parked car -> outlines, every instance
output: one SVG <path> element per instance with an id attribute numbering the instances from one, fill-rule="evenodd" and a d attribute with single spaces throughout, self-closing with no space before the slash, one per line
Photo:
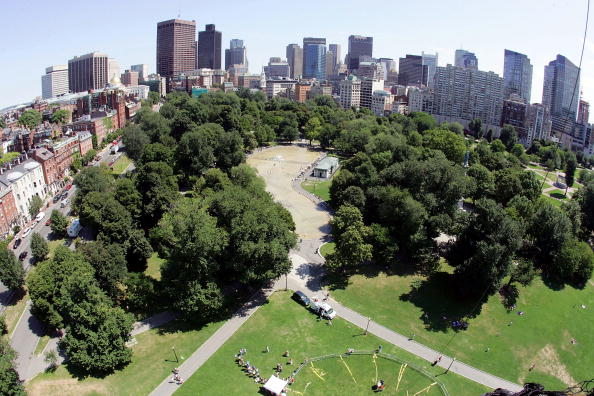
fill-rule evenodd
<path id="1" fill-rule="evenodd" d="M 70 184 L 67 184 L 65 188 L 67 191 L 71 189 L 72 187 L 72 183 L 68 183 Z"/>
<path id="2" fill-rule="evenodd" d="M 21 261 L 25 260 L 28 254 L 28 252 L 27 251 L 23 251 L 19 256 L 20 257 L 18 257 L 20 261 Z"/>
<path id="3" fill-rule="evenodd" d="M 21 238 L 17 238 L 14 243 L 13 245 L 13 249 L 17 249 L 20 245 L 22 241 L 22 239 Z"/>
<path id="4" fill-rule="evenodd" d="M 312 303 L 311 302 L 309 298 L 303 293 L 300 291 L 295 291 L 297 292 L 293 293 L 292 298 L 299 303 L 307 307 L 308 306 Z"/>
<path id="5" fill-rule="evenodd" d="M 336 315 L 336 313 L 330 305 L 324 302 L 320 302 L 319 300 L 314 299 L 314 300 L 311 307 L 314 311 L 315 312 L 321 316 L 328 319 L 333 319 Z"/>
<path id="6" fill-rule="evenodd" d="M 60 193 L 56 194 L 53 198 L 53 203 L 58 203 L 56 202 L 60 201 L 62 195 L 60 194 L 62 193 Z"/>
<path id="7" fill-rule="evenodd" d="M 42 211 L 38 213 L 35 219 L 35 220 L 37 223 L 41 221 L 45 216 L 45 212 Z"/>
<path id="8" fill-rule="evenodd" d="M 60 205 L 62 209 L 63 208 L 66 207 L 69 203 L 70 202 L 69 198 L 66 198 L 62 200 Z"/>
<path id="9" fill-rule="evenodd" d="M 23 238 L 28 236 L 30 233 L 32 229 L 33 228 L 29 228 L 25 229 L 25 230 L 22 235 Z"/>
<path id="10" fill-rule="evenodd" d="M 45 222 L 45 226 L 50 226 L 52 222 L 51 218 L 49 219 Z"/>
<path id="11" fill-rule="evenodd" d="M 68 227 L 67 232 L 68 236 L 72 238 L 76 238 L 82 228 L 82 226 L 78 218 L 77 218 L 72 221 L 72 222 L 70 226 Z"/>

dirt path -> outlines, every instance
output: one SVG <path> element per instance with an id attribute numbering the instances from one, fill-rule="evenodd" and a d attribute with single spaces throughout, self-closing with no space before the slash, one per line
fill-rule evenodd
<path id="1" fill-rule="evenodd" d="M 303 170 L 320 156 L 321 152 L 310 150 L 306 147 L 290 145 L 292 146 L 276 146 L 253 154 L 247 159 L 247 163 L 256 169 L 259 175 L 265 179 L 267 191 L 271 193 L 276 200 L 289 210 L 295 222 L 297 234 L 303 239 L 316 239 L 324 237 L 328 232 L 328 223 L 330 218 L 327 212 L 305 197 L 295 191 L 292 187 L 292 180 L 298 176 Z"/>

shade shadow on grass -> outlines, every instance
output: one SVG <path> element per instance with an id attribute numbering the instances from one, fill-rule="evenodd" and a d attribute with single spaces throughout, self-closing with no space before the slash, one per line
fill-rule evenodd
<path id="1" fill-rule="evenodd" d="M 564 194 L 556 192 L 552 192 L 554 193 L 549 193 L 549 195 L 553 198 L 559 199 L 561 200 L 565 200 L 566 198 L 566 196 Z"/>

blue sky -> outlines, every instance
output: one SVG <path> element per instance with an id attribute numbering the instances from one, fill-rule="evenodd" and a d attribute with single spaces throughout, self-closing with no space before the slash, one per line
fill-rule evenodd
<path id="1" fill-rule="evenodd" d="M 585 19 L 587 0 L 403 0 L 372 2 L 345 0 L 303 0 L 291 2 L 266 0 L 218 1 L 176 0 L 30 1 L 0 0 L 0 108 L 30 100 L 41 94 L 41 76 L 48 65 L 66 64 L 69 58 L 96 50 L 107 53 L 118 60 L 122 71 L 132 64 L 147 63 L 151 72 L 155 70 L 156 23 L 160 21 L 173 18 L 180 14 L 183 19 L 195 19 L 201 31 L 206 23 L 214 23 L 223 34 L 224 49 L 232 38 L 242 38 L 247 48 L 251 72 L 259 72 L 270 56 L 284 56 L 287 43 L 301 43 L 304 36 L 326 37 L 328 43 L 342 44 L 342 56 L 346 55 L 348 35 L 357 34 L 374 36 L 374 56 L 397 58 L 409 53 L 418 54 L 422 51 L 439 54 L 439 65 L 453 63 L 455 49 L 460 47 L 477 53 L 480 70 L 491 70 L 502 75 L 504 48 L 528 54 L 534 67 L 532 101 L 541 102 L 543 67 L 559 53 L 578 65 Z M 584 56 L 581 87 L 586 100 L 594 99 L 594 41 L 589 33 Z"/>

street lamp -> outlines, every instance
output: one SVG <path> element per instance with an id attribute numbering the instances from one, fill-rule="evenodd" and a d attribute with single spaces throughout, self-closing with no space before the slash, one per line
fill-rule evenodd
<path id="1" fill-rule="evenodd" d="M 368 331 L 368 329 L 370 322 L 371 318 L 369 317 L 368 316 L 368 321 L 366 327 L 364 335 L 367 335 Z"/>
<path id="2" fill-rule="evenodd" d="M 452 360 L 445 373 L 448 373 L 451 367 L 456 360 L 455 356 L 454 358 L 453 356 Z"/>
<path id="3" fill-rule="evenodd" d="M 179 363 L 179 360 L 177 356 L 176 351 L 174 346 L 172 346 L 172 350 L 176 359 L 176 362 Z"/>

